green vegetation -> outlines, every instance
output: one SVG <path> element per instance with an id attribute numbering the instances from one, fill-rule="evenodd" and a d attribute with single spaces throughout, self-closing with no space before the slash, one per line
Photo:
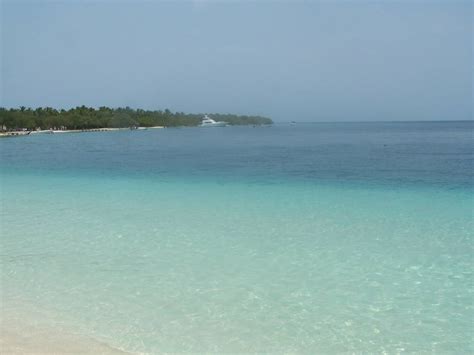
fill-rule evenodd
<path id="1" fill-rule="evenodd" d="M 187 114 L 180 112 L 173 113 L 169 110 L 148 111 L 139 109 L 123 108 L 115 108 L 102 107 L 98 109 L 82 106 L 66 110 L 58 110 L 50 107 L 33 109 L 24 107 L 17 109 L 10 109 L 0 108 L 0 129 L 12 130 L 19 129 L 33 130 L 38 128 L 45 129 L 85 129 L 108 128 L 119 128 L 137 126 L 147 127 L 158 126 L 170 127 L 185 126 L 198 126 L 201 122 L 202 114 Z M 211 117 L 217 121 L 224 121 L 232 125 L 260 125 L 273 123 L 271 119 L 259 116 L 243 116 L 228 114 L 211 114 Z"/>

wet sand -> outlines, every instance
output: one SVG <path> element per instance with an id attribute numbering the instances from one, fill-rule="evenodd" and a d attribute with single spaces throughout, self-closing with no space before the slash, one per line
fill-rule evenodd
<path id="1" fill-rule="evenodd" d="M 102 354 L 111 355 L 128 354 L 124 352 L 110 347 L 105 344 L 88 337 L 61 328 L 53 329 L 43 326 L 13 319 L 5 318 L 2 313 L 0 324 L 0 354 L 4 355 L 9 354 L 74 354 Z"/>

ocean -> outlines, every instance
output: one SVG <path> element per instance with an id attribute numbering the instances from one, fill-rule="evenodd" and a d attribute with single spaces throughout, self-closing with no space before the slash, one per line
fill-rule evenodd
<path id="1" fill-rule="evenodd" d="M 278 124 L 268 127 L 172 128 L 151 130 L 37 135 L 0 139 L 1 312 L 59 329 L 69 329 L 130 353 L 186 352 L 283 353 L 472 353 L 474 349 L 473 217 L 474 199 L 474 122 L 383 122 L 375 123 L 312 123 Z"/>

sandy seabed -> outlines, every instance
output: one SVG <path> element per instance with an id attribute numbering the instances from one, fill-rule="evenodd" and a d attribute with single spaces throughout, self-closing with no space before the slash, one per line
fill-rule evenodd
<path id="1" fill-rule="evenodd" d="M 98 354 L 114 355 L 116 354 L 127 354 L 124 352 L 110 347 L 105 344 L 93 339 L 80 334 L 75 333 L 59 326 L 53 329 L 48 327 L 25 320 L 20 320 L 15 317 L 9 316 L 2 312 L 0 320 L 0 354 L 4 355 L 10 354 Z"/>

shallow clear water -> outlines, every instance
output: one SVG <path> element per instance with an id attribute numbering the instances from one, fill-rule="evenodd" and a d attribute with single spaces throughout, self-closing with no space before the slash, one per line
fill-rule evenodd
<path id="1" fill-rule="evenodd" d="M 1 268 L 2 303 L 5 309 L 29 304 L 48 313 L 47 322 L 70 325 L 111 345 L 135 352 L 341 352 L 441 352 L 464 353 L 473 351 L 473 175 L 472 122 L 438 123 L 377 123 L 277 125 L 269 128 L 233 127 L 209 129 L 179 129 L 33 136 L 1 140 Z"/>

